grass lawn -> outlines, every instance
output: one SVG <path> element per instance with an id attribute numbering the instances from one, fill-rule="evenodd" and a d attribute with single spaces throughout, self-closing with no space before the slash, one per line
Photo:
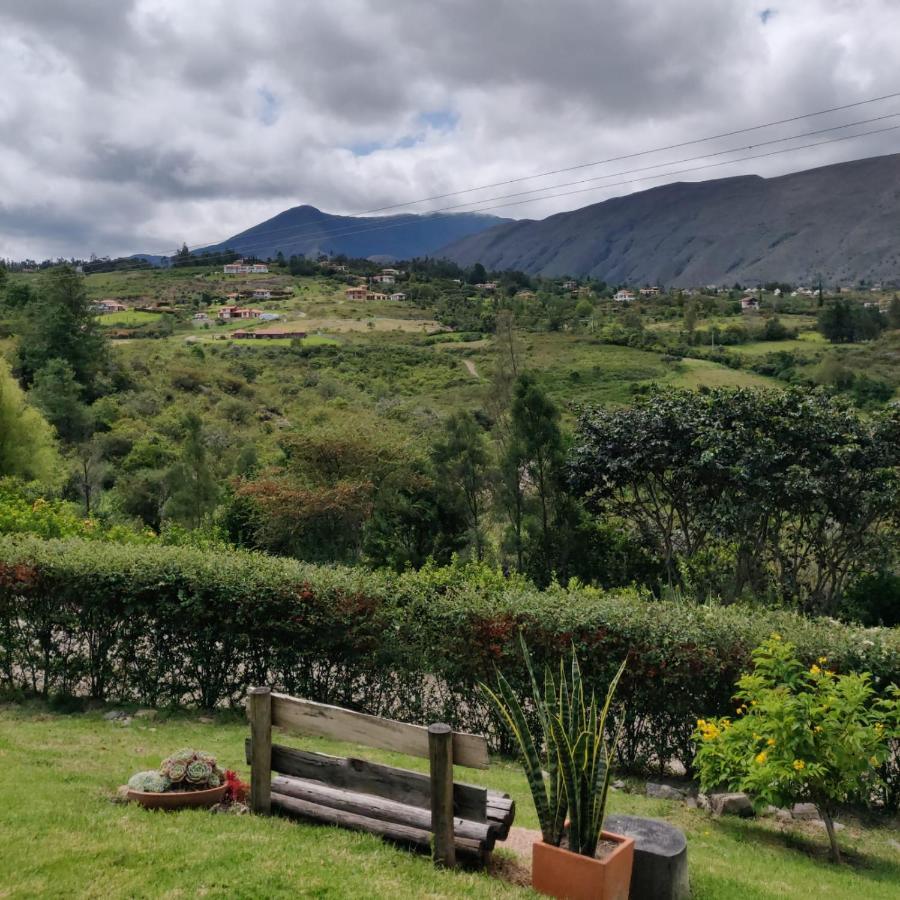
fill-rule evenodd
<path id="1" fill-rule="evenodd" d="M 164 314 L 159 314 L 137 310 L 126 310 L 126 311 L 104 314 L 98 317 L 100 325 L 114 327 L 141 325 L 150 322 L 159 322 Z"/>
<path id="2" fill-rule="evenodd" d="M 185 745 L 214 752 L 222 765 L 248 773 L 241 753 L 247 728 L 233 717 L 222 716 L 212 725 L 184 715 L 152 721 L 135 719 L 129 727 L 103 720 L 101 713 L 62 715 L 31 707 L 0 707 L 0 790 L 5 801 L 0 809 L 0 897 L 285 897 L 354 898 L 525 897 L 534 895 L 479 873 L 436 871 L 428 859 L 388 845 L 373 836 L 272 818 L 215 815 L 202 811 L 156 813 L 113 802 L 114 789 L 136 770 L 156 767 L 163 756 Z M 840 837 L 854 863 L 837 869 L 824 862 L 825 835 L 813 826 L 796 824 L 787 832 L 771 820 L 714 820 L 701 811 L 635 794 L 613 792 L 612 811 L 665 818 L 687 831 L 693 898 L 804 898 L 813 891 L 817 900 L 885 900 L 896 897 L 900 874 L 900 855 L 894 830 L 862 827 L 850 820 Z M 508 791 L 518 800 L 517 826 L 536 827 L 536 821 L 519 768 L 498 760 L 487 773 L 459 770 L 458 777 Z M 278 736 L 279 741 L 334 753 L 348 753 L 423 770 L 428 762 L 321 740 Z"/>

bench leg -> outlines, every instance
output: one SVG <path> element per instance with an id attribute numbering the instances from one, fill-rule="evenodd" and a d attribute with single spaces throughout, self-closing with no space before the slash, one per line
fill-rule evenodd
<path id="1" fill-rule="evenodd" d="M 452 730 L 448 724 L 439 723 L 428 726 L 431 792 L 431 821 L 434 844 L 433 857 L 437 865 L 448 867 L 456 867 L 456 852 L 454 838 L 453 793 L 453 773 Z"/>

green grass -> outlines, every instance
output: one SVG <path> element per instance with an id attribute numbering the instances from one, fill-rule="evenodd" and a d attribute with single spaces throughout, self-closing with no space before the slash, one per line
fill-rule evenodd
<path id="1" fill-rule="evenodd" d="M 246 725 L 224 714 L 211 726 L 183 714 L 154 721 L 135 719 L 129 728 L 103 720 L 99 712 L 61 716 L 39 708 L 7 707 L 0 709 L 0 881 L 1 897 L 318 897 L 322 898 L 525 897 L 533 894 L 479 873 L 437 871 L 425 857 L 390 846 L 372 836 L 274 818 L 212 815 L 202 811 L 156 813 L 113 802 L 114 789 L 136 770 L 155 767 L 163 756 L 185 745 L 216 753 L 221 764 L 248 772 L 242 756 Z M 796 824 L 784 832 L 773 820 L 713 820 L 704 812 L 634 794 L 613 792 L 611 811 L 665 818 L 686 831 L 694 900 L 758 898 L 808 898 L 813 886 L 817 900 L 880 900 L 895 897 L 900 871 L 900 857 L 888 828 L 866 828 L 849 820 L 840 837 L 853 863 L 837 869 L 825 862 L 825 836 L 814 826 Z M 522 775 L 512 763 L 495 760 L 487 773 L 459 770 L 456 776 L 510 792 L 518 803 L 517 825 L 534 828 L 537 824 Z M 428 762 L 323 740 L 278 736 L 279 741 L 333 753 L 349 753 L 424 771 Z"/>
<path id="2" fill-rule="evenodd" d="M 162 314 L 141 311 L 139 310 L 127 310 L 125 311 L 99 315 L 99 323 L 104 326 L 130 326 L 146 324 L 150 322 L 159 322 Z"/>

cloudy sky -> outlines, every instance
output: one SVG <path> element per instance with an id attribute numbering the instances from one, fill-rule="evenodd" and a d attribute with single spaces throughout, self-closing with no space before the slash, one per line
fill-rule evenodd
<path id="1" fill-rule="evenodd" d="M 170 252 L 184 241 L 193 247 L 219 240 L 291 206 L 307 202 L 331 212 L 353 213 L 666 145 L 900 91 L 900 1 L 884 0 L 361 0 L 0 0 L 0 258 Z M 539 217 L 676 178 L 646 178 L 682 167 L 676 160 L 900 111 L 899 98 L 772 129 L 406 208 L 415 211 L 606 175 L 587 192 L 497 209 L 500 215 Z M 677 176 L 696 179 L 754 172 L 771 175 L 847 159 L 900 151 L 900 130 Z M 764 148 L 777 149 L 900 123 L 899 118 Z M 614 174 L 660 163 L 672 163 L 638 176 Z M 746 150 L 713 161 L 762 152 Z"/>

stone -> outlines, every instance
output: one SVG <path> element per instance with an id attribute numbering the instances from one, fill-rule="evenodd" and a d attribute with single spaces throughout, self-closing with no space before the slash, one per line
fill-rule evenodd
<path id="1" fill-rule="evenodd" d="M 604 822 L 604 829 L 610 832 L 635 838 L 635 849 L 629 900 L 683 900 L 690 896 L 686 840 L 682 831 L 664 821 L 625 815 L 609 815 Z"/>
<path id="2" fill-rule="evenodd" d="M 665 784 L 651 783 L 646 783 L 646 795 L 651 798 L 681 801 L 685 798 L 686 792 Z"/>
<path id="3" fill-rule="evenodd" d="M 702 809 L 706 810 L 710 810 L 710 801 L 708 795 L 700 791 L 697 796 L 697 806 Z"/>
<path id="4" fill-rule="evenodd" d="M 811 824 L 820 827 L 824 830 L 827 827 L 824 821 L 820 819 L 814 819 L 816 820 L 811 820 Z M 845 825 L 837 822 L 833 822 L 833 826 L 835 831 L 840 831 L 845 829 Z"/>
<path id="5" fill-rule="evenodd" d="M 117 803 L 125 803 L 129 802 L 128 793 L 129 789 L 127 783 L 126 785 L 122 785 L 117 788 L 113 801 Z"/>
<path id="6" fill-rule="evenodd" d="M 146 709 L 140 709 L 135 712 L 134 717 L 147 720 L 154 720 L 157 718 L 158 714 L 157 710 L 148 708 Z"/>
<path id="7" fill-rule="evenodd" d="M 115 721 L 123 719 L 128 718 L 127 712 L 120 710 L 112 710 L 104 714 L 103 719 L 107 721 Z"/>
<path id="8" fill-rule="evenodd" d="M 689 795 L 685 800 L 685 806 L 689 808 L 696 809 L 700 807 L 700 805 L 697 797 Z"/>
<path id="9" fill-rule="evenodd" d="M 611 787 L 616 790 L 623 791 L 626 787 L 626 781 L 619 779 L 612 781 Z"/>
<path id="10" fill-rule="evenodd" d="M 794 819 L 801 820 L 815 820 L 819 819 L 819 814 L 815 805 L 811 803 L 797 803 L 791 809 L 791 814 Z"/>
<path id="11" fill-rule="evenodd" d="M 782 823 L 785 823 L 793 821 L 793 818 L 790 811 L 786 809 L 779 809 L 775 815 L 776 820 Z"/>
<path id="12" fill-rule="evenodd" d="M 206 716 L 202 716 L 197 719 L 200 724 L 214 724 L 214 719 L 210 717 Z"/>
<path id="13" fill-rule="evenodd" d="M 132 718 L 126 715 L 125 717 L 116 720 L 116 724 L 122 727 L 127 727 L 131 726 L 132 722 Z"/>
<path id="14" fill-rule="evenodd" d="M 735 792 L 733 793 L 723 793 L 711 794 L 709 798 L 711 811 L 715 815 L 734 815 L 744 817 L 752 817 L 754 813 L 752 804 L 748 796 L 743 793 Z"/>
<path id="15" fill-rule="evenodd" d="M 781 810 L 777 807 L 773 805 L 767 805 L 760 814 L 767 817 L 776 817 Z"/>

